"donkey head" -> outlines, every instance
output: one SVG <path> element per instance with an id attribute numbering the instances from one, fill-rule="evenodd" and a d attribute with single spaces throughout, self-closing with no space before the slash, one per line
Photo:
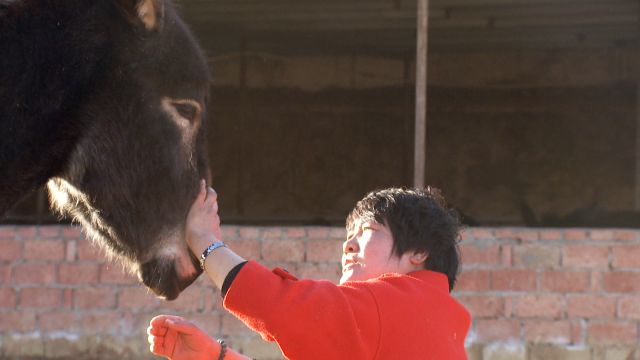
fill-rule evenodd
<path id="1" fill-rule="evenodd" d="M 107 17 L 109 49 L 104 72 L 95 93 L 80 107 L 79 116 L 87 128 L 62 173 L 48 182 L 52 206 L 60 213 L 71 216 L 80 223 L 91 238 L 103 246 L 108 253 L 121 260 L 157 295 L 169 300 L 174 299 L 201 274 L 197 260 L 189 251 L 184 236 L 185 219 L 191 204 L 197 195 L 199 179 L 209 178 L 205 147 L 204 125 L 209 74 L 205 59 L 190 33 L 169 2 L 164 0 L 114 0 Z"/>

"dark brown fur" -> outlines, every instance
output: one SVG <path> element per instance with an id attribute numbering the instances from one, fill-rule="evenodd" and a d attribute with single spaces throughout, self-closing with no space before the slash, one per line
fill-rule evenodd
<path id="1" fill-rule="evenodd" d="M 54 208 L 62 214 L 71 216 L 80 223 L 88 234 L 138 273 L 142 281 L 160 296 L 173 299 L 200 274 L 195 261 L 189 254 L 184 241 L 184 222 L 190 205 L 196 195 L 199 179 L 207 176 L 204 125 L 208 80 L 206 61 L 189 31 L 168 0 L 0 0 L 0 216 L 28 193 L 48 182 Z M 200 112 L 189 121 L 171 117 L 162 106 L 163 99 L 189 99 L 201 105 Z M 150 25 L 139 15 L 138 8 L 147 4 L 155 11 L 156 21 Z M 188 272 L 180 271 L 175 264 L 178 259 L 191 261 Z"/>

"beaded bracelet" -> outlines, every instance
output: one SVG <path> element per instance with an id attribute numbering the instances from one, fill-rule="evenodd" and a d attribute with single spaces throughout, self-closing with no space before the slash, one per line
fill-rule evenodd
<path id="1" fill-rule="evenodd" d="M 218 360 L 223 360 L 225 357 L 227 350 L 227 345 L 225 341 L 221 339 L 217 339 L 217 342 L 220 344 L 221 348 L 218 358 Z"/>

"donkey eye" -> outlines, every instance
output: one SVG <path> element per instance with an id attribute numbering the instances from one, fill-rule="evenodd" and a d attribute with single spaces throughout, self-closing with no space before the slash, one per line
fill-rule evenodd
<path id="1" fill-rule="evenodd" d="M 190 103 L 185 102 L 181 103 L 173 103 L 173 105 L 180 116 L 187 119 L 192 122 L 196 120 L 196 119 L 199 114 L 199 108 L 192 104 Z"/>

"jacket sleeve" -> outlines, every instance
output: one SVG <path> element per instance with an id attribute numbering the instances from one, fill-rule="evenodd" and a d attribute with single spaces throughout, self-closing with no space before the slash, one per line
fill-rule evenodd
<path id="1" fill-rule="evenodd" d="M 239 271 L 224 300 L 224 307 L 268 341 L 276 341 L 285 356 L 290 359 L 334 359 L 338 358 L 359 359 L 372 359 L 375 355 L 379 341 L 379 315 L 375 299 L 365 283 L 352 283 L 338 286 L 328 281 L 299 280 L 281 269 L 271 271 L 254 261 L 250 261 Z"/>

